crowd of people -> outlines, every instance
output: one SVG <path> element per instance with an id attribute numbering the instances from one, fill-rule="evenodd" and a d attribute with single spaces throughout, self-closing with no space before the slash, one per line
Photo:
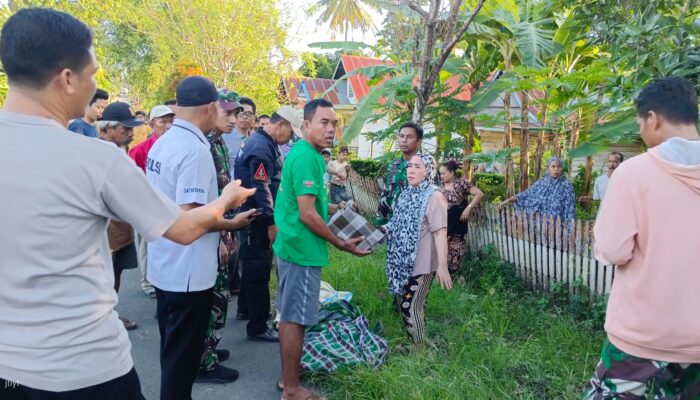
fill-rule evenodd
<path id="1" fill-rule="evenodd" d="M 0 118 L 0 143 L 7 152 L 0 165 L 4 171 L 0 183 L 8 195 L 0 208 L 0 249 L 5 256 L 0 269 L 0 399 L 143 399 L 126 331 L 137 329 L 137 323 L 115 313 L 122 270 L 140 268 L 143 293 L 155 299 L 160 338 L 161 400 L 191 399 L 193 382 L 226 383 L 238 379 L 238 371 L 222 365 L 233 353 L 219 346 L 232 297 L 238 295 L 236 318 L 247 321 L 246 334 L 250 341 L 279 342 L 282 372 L 278 385 L 283 400 L 318 400 L 322 396 L 302 386 L 299 375 L 305 328 L 318 323 L 321 270 L 330 264 L 328 244 L 359 257 L 371 253 L 358 247 L 363 238 L 341 239 L 328 226 L 328 216 L 353 199 L 348 190 L 350 149 L 333 147 L 339 122 L 332 104 L 322 99 L 307 102 L 301 115 L 289 105 L 258 117 L 255 101 L 198 75 L 184 78 L 177 87 L 174 100 L 152 108 L 148 116 L 119 101 L 109 103 L 109 95 L 94 84 L 97 66 L 89 27 L 70 15 L 50 9 L 38 8 L 17 11 L 1 29 L 0 56 L 10 87 Z M 583 396 L 594 399 L 650 393 L 660 396 L 700 396 L 699 322 L 687 316 L 700 301 L 697 267 L 700 261 L 694 242 L 700 217 L 700 139 L 697 132 L 698 102 L 692 85 L 681 78 L 655 80 L 641 92 L 637 102 L 641 134 L 651 151 L 621 165 L 622 153 L 609 154 L 608 173 L 595 180 L 593 200 L 604 200 L 595 229 L 597 257 L 618 266 L 608 309 L 602 359 Z M 485 195 L 461 175 L 458 162 L 438 162 L 420 150 L 424 133 L 420 124 L 404 123 L 396 136 L 401 155 L 389 164 L 374 223 L 388 234 L 386 267 L 387 287 L 416 352 L 425 348 L 425 304 L 434 279 L 442 289 L 450 290 L 462 264 L 468 221 Z M 562 170 L 562 159 L 548 159 L 546 175 L 528 189 L 500 203 L 535 213 L 570 220 L 574 218 L 574 191 Z M 270 324 L 273 312 L 269 285 L 274 266 L 278 282 L 274 311 L 280 320 L 278 330 Z M 135 129 L 148 124 L 148 138 L 130 149 Z"/>

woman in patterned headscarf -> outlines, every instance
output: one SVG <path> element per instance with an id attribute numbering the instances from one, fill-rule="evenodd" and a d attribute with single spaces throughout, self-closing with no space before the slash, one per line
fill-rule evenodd
<path id="1" fill-rule="evenodd" d="M 387 276 L 390 291 L 395 297 L 409 335 L 418 349 L 424 348 L 424 306 L 434 275 L 444 289 L 451 289 L 452 285 L 447 263 L 447 202 L 444 196 L 433 183 L 436 175 L 435 162 L 431 156 L 424 154 L 418 154 L 411 159 L 407 166 L 408 187 L 399 195 L 392 217 L 389 223 L 389 233 L 387 263 Z"/>
<path id="2" fill-rule="evenodd" d="M 515 203 L 515 207 L 530 213 L 536 213 L 540 215 L 552 217 L 560 217 L 562 221 L 570 221 L 574 219 L 575 215 L 575 199 L 573 187 L 571 183 L 562 173 L 562 161 L 557 157 L 551 157 L 547 162 L 547 168 L 545 176 L 526 190 L 504 201 L 498 205 L 499 209 L 511 203 Z"/>

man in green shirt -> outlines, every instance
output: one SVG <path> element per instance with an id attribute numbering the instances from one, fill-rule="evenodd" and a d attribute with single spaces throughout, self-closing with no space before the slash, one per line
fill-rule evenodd
<path id="1" fill-rule="evenodd" d="M 275 205 L 274 216 L 278 231 L 273 247 L 276 255 L 279 280 L 276 303 L 280 314 L 280 326 L 279 330 L 282 366 L 282 381 L 279 388 L 283 388 L 282 398 L 289 400 L 314 398 L 314 394 L 300 385 L 299 372 L 305 326 L 317 324 L 318 312 L 321 268 L 329 264 L 327 241 L 339 249 L 360 256 L 365 256 L 371 252 L 359 250 L 356 246 L 364 239 L 341 240 L 326 225 L 328 218 L 328 201 L 324 184 L 325 162 L 320 153 L 323 149 L 332 146 L 338 121 L 331 102 L 321 99 L 310 101 L 304 108 L 303 139 L 294 145 L 286 159 Z"/>

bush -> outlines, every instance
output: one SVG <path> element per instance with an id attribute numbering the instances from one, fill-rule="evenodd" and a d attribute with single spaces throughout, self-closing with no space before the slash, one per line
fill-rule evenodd
<path id="1" fill-rule="evenodd" d="M 355 159 L 350 161 L 351 168 L 359 175 L 365 177 L 371 178 L 375 178 L 380 176 L 385 173 L 387 164 L 384 162 L 371 159 Z"/>
<path id="2" fill-rule="evenodd" d="M 484 193 L 485 201 L 492 203 L 500 202 L 505 196 L 504 176 L 500 174 L 486 173 L 476 173 L 474 176 L 474 184 Z"/>
<path id="3" fill-rule="evenodd" d="M 575 199 L 577 200 L 576 204 L 576 219 L 583 220 L 595 220 L 600 205 L 600 201 L 593 201 L 588 204 L 581 204 L 578 200 L 583 196 L 593 195 L 590 193 L 583 193 L 585 178 L 585 165 L 580 165 L 577 171 L 577 173 L 572 182 L 574 189 Z M 601 173 L 592 170 L 591 177 L 591 190 L 595 180 Z"/>

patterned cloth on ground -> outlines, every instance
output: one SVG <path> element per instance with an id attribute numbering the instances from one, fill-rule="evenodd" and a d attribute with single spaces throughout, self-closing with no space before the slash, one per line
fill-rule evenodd
<path id="1" fill-rule="evenodd" d="M 369 329 L 367 320 L 360 312 L 358 307 L 346 301 L 342 300 L 323 305 L 320 311 L 319 322 L 306 330 L 301 364 L 302 370 L 332 372 L 340 367 L 366 364 L 376 368 L 383 364 L 386 360 L 388 349 L 388 341 Z"/>

